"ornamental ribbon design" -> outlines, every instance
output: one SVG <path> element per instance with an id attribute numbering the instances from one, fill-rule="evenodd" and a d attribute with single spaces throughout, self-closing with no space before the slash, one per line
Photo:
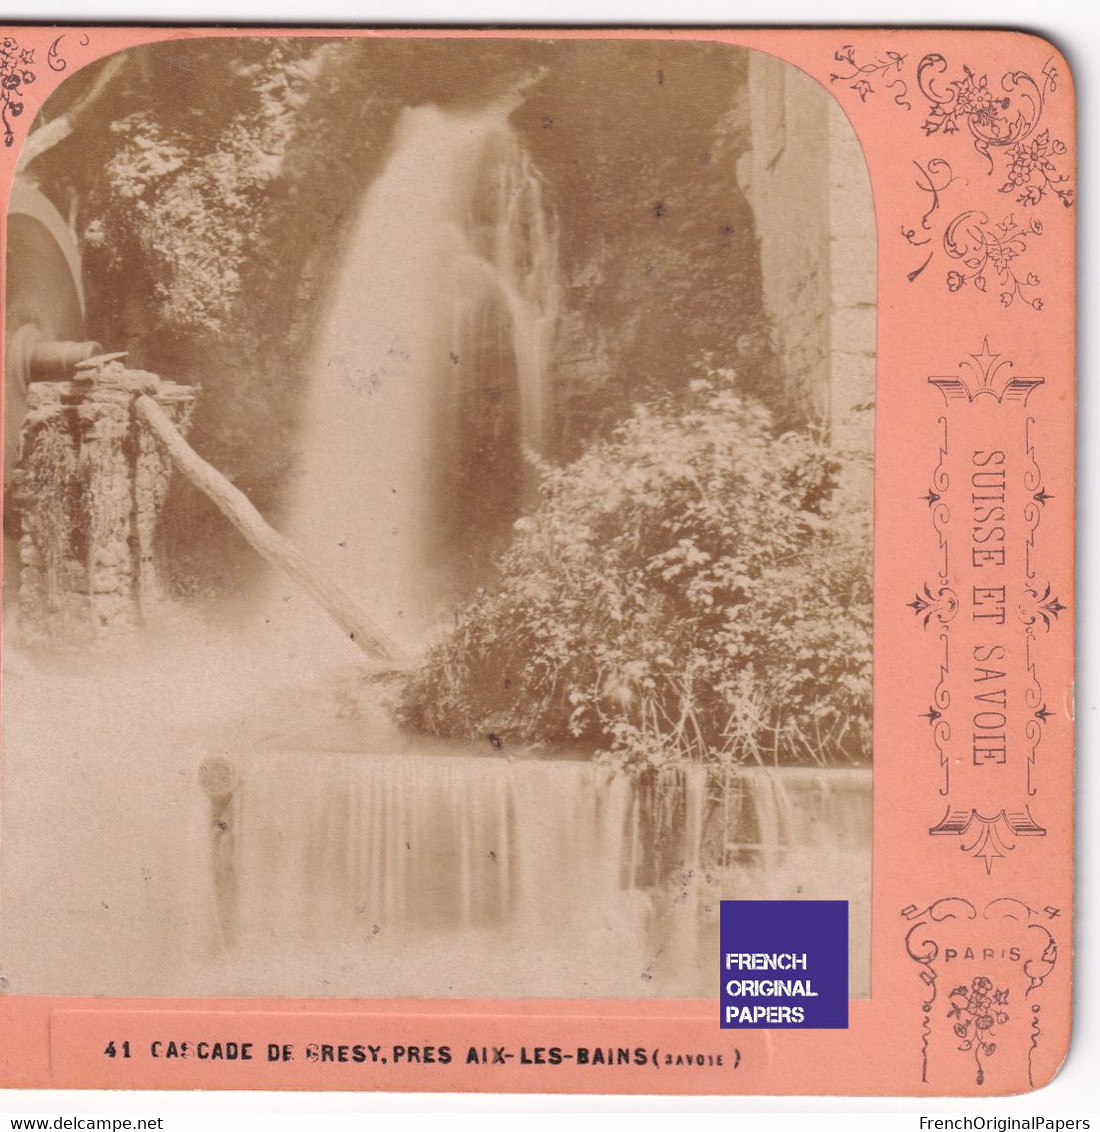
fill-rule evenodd
<path id="1" fill-rule="evenodd" d="M 929 1083 L 941 1075 L 956 1075 L 960 1052 L 971 1055 L 973 1078 L 979 1086 L 986 1085 L 991 1075 L 990 1061 L 995 1055 L 1008 1080 L 1026 1079 L 1034 1086 L 1046 1050 L 1041 1048 L 1044 987 L 1057 966 L 1058 949 L 1052 929 L 1061 912 L 1057 907 L 1034 908 L 1015 898 L 1001 897 L 982 903 L 959 897 L 943 897 L 923 908 L 913 903 L 901 911 L 906 925 L 905 949 L 919 972 L 921 990 L 919 1055 L 922 1082 Z M 1030 1012 L 1027 1027 L 1012 1022 L 1025 1006 Z M 940 986 L 953 988 L 941 994 Z"/>
<path id="2" fill-rule="evenodd" d="M 927 722 L 940 786 L 928 832 L 980 863 L 986 874 L 1029 839 L 1047 835 L 1036 801 L 1042 785 L 1040 745 L 1055 716 L 1045 703 L 1040 675 L 1044 639 L 1055 633 L 1065 609 L 1057 579 L 1039 576 L 1035 540 L 1042 512 L 1053 497 L 1045 492 L 1027 402 L 1045 384 L 1042 376 L 1021 371 L 1010 356 L 993 348 L 987 336 L 979 349 L 928 381 L 943 399 L 942 433 L 925 497 L 938 550 L 938 578 L 917 578 L 910 602 L 918 632 L 937 635 L 935 687 L 919 701 Z"/>

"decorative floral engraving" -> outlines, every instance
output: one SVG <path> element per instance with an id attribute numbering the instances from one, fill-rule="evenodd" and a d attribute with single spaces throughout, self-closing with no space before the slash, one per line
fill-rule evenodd
<path id="1" fill-rule="evenodd" d="M 1075 203 L 1075 192 L 1068 175 L 1060 171 L 1056 161 L 1069 151 L 1064 141 L 1051 136 L 1049 128 L 1039 130 L 1048 96 L 1058 89 L 1058 73 L 1053 58 L 1047 60 L 1037 79 L 1024 69 L 1004 72 L 996 85 L 964 63 L 961 75 L 943 81 L 951 65 L 941 53 L 928 53 L 921 58 L 916 69 L 916 85 L 930 105 L 922 126 L 925 136 L 948 136 L 968 132 L 975 150 L 986 160 L 990 176 L 997 170 L 993 151 L 1003 152 L 1003 194 L 1015 194 L 1019 205 L 1034 208 L 1050 193 L 1068 208 Z M 896 91 L 894 101 L 909 111 L 908 81 L 904 76 L 907 55 L 894 51 L 881 52 L 870 62 L 859 62 L 853 45 L 847 44 L 834 53 L 834 60 L 845 65 L 845 71 L 830 73 L 830 82 L 847 82 L 863 103 L 876 91 L 870 77 L 880 77 L 887 90 Z"/>
<path id="2" fill-rule="evenodd" d="M 937 387 L 948 404 L 953 400 L 967 399 L 972 402 L 981 396 L 990 396 L 998 402 L 1027 402 L 1033 391 L 1044 383 L 1044 377 L 1018 375 L 1014 373 L 1014 362 L 1003 355 L 992 351 L 987 335 L 983 340 L 982 350 L 957 363 L 958 376 L 936 375 L 928 377 L 929 383 Z"/>
<path id="3" fill-rule="evenodd" d="M 942 624 L 946 624 L 953 620 L 959 610 L 959 602 L 956 592 L 947 586 L 941 587 L 934 593 L 926 583 L 922 593 L 918 592 L 912 602 L 906 603 L 919 618 L 923 615 L 923 624 L 926 629 L 933 619 Z"/>
<path id="4" fill-rule="evenodd" d="M 1049 130 L 1044 130 L 1029 143 L 1019 142 L 1008 151 L 1011 162 L 1007 180 L 1000 190 L 1004 194 L 1019 189 L 1023 190 L 1016 199 L 1025 207 L 1038 204 L 1048 189 L 1053 190 L 1066 207 L 1072 205 L 1075 195 L 1074 190 L 1069 188 L 1062 189 L 1057 186 L 1067 181 L 1068 177 L 1059 175 L 1050 157 L 1064 155 L 1068 149 L 1062 141 L 1050 139 Z"/>
<path id="5" fill-rule="evenodd" d="M 1053 159 L 1066 155 L 1067 147 L 1061 140 L 1051 138 L 1049 129 L 1035 133 L 1042 116 L 1047 94 L 1057 89 L 1057 72 L 1051 59 L 1043 66 L 1041 83 L 1024 70 L 1004 73 L 996 90 L 991 87 L 987 75 L 978 75 L 964 64 L 962 76 L 940 86 L 938 82 L 950 66 L 944 56 L 934 53 L 922 57 L 917 70 L 917 86 L 932 105 L 923 126 L 926 135 L 958 133 L 965 125 L 973 139 L 974 149 L 988 161 L 990 175 L 996 169 L 991 150 L 1004 150 L 1005 181 L 999 190 L 1003 193 L 1017 193 L 1016 200 L 1024 207 L 1036 206 L 1050 191 L 1068 208 L 1076 198 L 1067 175 L 1060 173 Z"/>
<path id="6" fill-rule="evenodd" d="M 958 293 L 969 281 L 978 291 L 985 292 L 995 278 L 1001 304 L 1007 308 L 1017 299 L 1038 312 L 1043 309 L 1043 301 L 1034 291 L 1042 280 L 1031 271 L 1022 277 L 1017 273 L 1016 262 L 1028 251 L 1028 240 L 1043 233 L 1042 223 L 1035 218 L 1026 227 L 1018 224 L 1012 214 L 991 227 L 987 213 L 968 211 L 958 215 L 945 227 L 942 246 L 949 257 L 960 262 L 960 268 L 949 271 L 946 277 L 947 290 Z"/>
<path id="7" fill-rule="evenodd" d="M 966 971 L 949 994 L 949 1006 L 941 1015 L 952 1024 L 951 1036 L 959 1051 L 973 1054 L 977 1084 L 984 1085 L 989 1074 L 985 1062 L 997 1053 L 997 1027 L 1010 1024 L 1010 1002 L 1019 1002 L 1021 997 L 1013 985 L 1019 971 L 1027 980 L 1021 995 L 1025 1001 L 1040 989 L 1057 964 L 1058 947 L 1048 926 L 1061 914 L 1059 908 L 1048 905 L 1040 911 L 1015 898 L 1001 897 L 989 901 L 981 910 L 971 901 L 957 897 L 944 897 L 923 908 L 913 903 L 900 913 L 909 926 L 905 936 L 905 947 L 910 959 L 918 966 L 922 986 L 920 1056 L 921 1080 L 928 1083 L 930 1052 L 935 1033 L 933 1008 L 936 1002 L 941 958 L 955 956 L 954 968 L 975 930 L 993 929 L 997 937 L 1013 944 L 1023 962 L 1018 966 L 1009 965 L 997 970 Z M 1027 1065 L 1028 1084 L 1035 1085 L 1035 1061 L 1042 1035 L 1040 1002 L 1032 1000 Z"/>
<path id="8" fill-rule="evenodd" d="M 929 830 L 931 836 L 955 836 L 961 838 L 960 847 L 961 851 L 984 861 L 986 873 L 991 875 L 994 862 L 1012 852 L 1016 846 L 1015 838 L 1022 836 L 1046 836 L 1046 831 L 1032 816 L 1028 807 L 1012 812 L 1002 809 L 990 818 L 972 807 L 953 810 L 949 806 L 940 822 Z"/>
<path id="9" fill-rule="evenodd" d="M 16 38 L 8 36 L 0 40 L 0 124 L 2 124 L 4 145 L 9 148 L 13 145 L 15 138 L 12 120 L 22 115 L 25 108 L 25 88 L 36 81 L 34 48 L 21 48 Z"/>
<path id="10" fill-rule="evenodd" d="M 963 67 L 965 77 L 949 82 L 944 93 L 938 93 L 934 86 L 935 77 L 928 72 L 944 73 L 949 66 L 945 57 L 937 53 L 925 55 L 920 61 L 917 74 L 920 90 L 932 103 L 928 116 L 922 126 L 927 136 L 939 131 L 948 134 L 960 132 L 960 122 L 968 125 L 976 140 L 976 147 L 988 157 L 989 131 L 995 143 L 1001 111 L 1008 111 L 1010 101 L 1008 97 L 996 98 L 989 90 L 987 75 L 977 76 L 967 65 Z"/>
<path id="11" fill-rule="evenodd" d="M 1048 632 L 1060 614 L 1068 608 L 1053 591 L 1052 583 L 1048 582 L 1041 594 L 1037 587 L 1027 587 L 1017 607 L 1017 616 L 1022 623 L 1029 626 L 1035 626 L 1041 620 Z"/>
<path id="12" fill-rule="evenodd" d="M 969 988 L 965 985 L 955 986 L 950 995 L 948 1017 L 954 1020 L 954 1034 L 961 1039 L 960 1051 L 973 1053 L 976 1064 L 976 1084 L 984 1084 L 985 1077 L 982 1056 L 991 1057 L 996 1051 L 994 1026 L 1006 1024 L 1009 1020 L 1008 1012 L 1003 1009 L 1008 1003 L 1008 988 L 995 988 L 993 983 L 987 976 L 975 976 Z"/>
<path id="13" fill-rule="evenodd" d="M 9 35 L 0 39 L 0 126 L 2 130 L 4 147 L 11 147 L 15 141 L 14 119 L 23 115 L 26 109 L 26 88 L 37 80 L 36 68 L 40 65 L 36 57 L 36 47 L 23 47 L 15 37 Z M 61 45 L 67 34 L 63 33 L 52 41 L 46 51 L 45 63 L 51 71 L 62 73 L 68 68 L 68 62 L 63 53 Z M 83 32 L 78 41 L 83 48 L 90 45 L 90 37 Z"/>
<path id="14" fill-rule="evenodd" d="M 1048 98 L 1058 87 L 1058 73 L 1052 57 L 1043 66 L 1037 80 L 1028 70 L 1006 70 L 997 83 L 965 64 L 955 77 L 948 77 L 948 58 L 935 52 L 922 56 L 913 76 L 904 54 L 895 51 L 879 52 L 869 63 L 857 58 L 854 46 L 849 44 L 833 55 L 846 69 L 830 74 L 830 82 L 846 82 L 864 104 L 875 91 L 871 77 L 897 92 L 894 100 L 908 109 L 909 76 L 929 104 L 922 126 L 926 137 L 947 140 L 954 135 L 970 137 L 974 150 L 984 159 L 986 176 L 1002 175 L 999 192 L 1013 197 L 1020 208 L 1035 208 L 1047 199 L 1056 199 L 1067 209 L 1075 203 L 1076 193 L 1062 160 L 1068 155 L 1068 145 L 1041 123 Z M 941 235 L 943 251 L 957 264 L 946 273 L 945 284 L 954 293 L 969 285 L 982 292 L 996 295 L 1005 307 L 1018 303 L 1040 312 L 1044 302 L 1035 289 L 1042 280 L 1031 270 L 1018 270 L 1018 262 L 1026 252 L 1029 239 L 1042 233 L 1041 223 L 1019 224 L 1011 214 L 992 225 L 987 214 L 972 208 L 958 213 L 941 231 L 933 219 L 943 206 L 943 195 L 957 182 L 969 184 L 969 178 L 955 174 L 946 154 L 911 161 L 917 170 L 916 188 L 930 200 L 917 222 L 900 225 L 900 234 L 911 247 L 923 249 L 923 259 L 906 273 L 909 282 L 916 282 L 937 255 L 937 234 Z"/>
<path id="15" fill-rule="evenodd" d="M 847 82 L 851 79 L 850 88 L 858 94 L 861 102 L 866 102 L 868 96 L 876 92 L 869 76 L 880 76 L 886 90 L 895 91 L 893 101 L 908 111 L 913 108 L 906 98 L 909 84 L 899 76 L 907 56 L 893 51 L 885 52 L 870 63 L 860 63 L 856 60 L 854 46 L 849 44 L 834 53 L 834 60 L 847 66 L 845 73 L 830 73 L 830 82 Z"/>
<path id="16" fill-rule="evenodd" d="M 931 1040 L 931 1015 L 937 996 L 938 969 L 935 965 L 940 953 L 939 927 L 944 921 L 975 919 L 978 910 L 969 901 L 959 898 L 943 898 L 921 911 L 918 905 L 910 905 L 901 911 L 905 920 L 914 921 L 905 936 L 905 947 L 910 958 L 921 967 L 920 977 L 924 987 L 924 998 L 921 1005 L 922 1016 L 921 1050 L 921 1081 L 928 1082 L 928 1057 Z"/>

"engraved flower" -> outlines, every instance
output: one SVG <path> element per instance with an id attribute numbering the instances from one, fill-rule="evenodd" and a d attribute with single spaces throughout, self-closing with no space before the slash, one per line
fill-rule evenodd
<path id="1" fill-rule="evenodd" d="M 953 110 L 954 114 L 969 117 L 978 123 L 987 127 L 992 127 L 996 124 L 999 110 L 1007 109 L 1010 101 L 1006 98 L 997 99 L 989 89 L 987 76 L 976 77 L 967 67 L 965 79 L 955 83 L 956 101 Z"/>
<path id="2" fill-rule="evenodd" d="M 1051 149 L 1049 131 L 1044 131 L 1029 142 L 1019 141 L 1008 150 L 1010 164 L 1008 176 L 1012 184 L 1021 185 L 1029 181 L 1033 172 L 1038 168 L 1053 168 L 1048 159 Z"/>
<path id="3" fill-rule="evenodd" d="M 959 1040 L 958 1051 L 972 1054 L 975 1061 L 976 1080 L 978 1084 L 984 1083 L 985 1071 L 982 1059 L 996 1053 L 994 1026 L 1008 1023 L 1008 1013 L 994 1008 L 1008 1002 L 1008 989 L 995 989 L 991 980 L 985 976 L 975 976 L 969 988 L 963 985 L 955 987 L 950 995 L 951 1007 L 947 1013 L 953 1021 L 952 1030 Z"/>
<path id="4" fill-rule="evenodd" d="M 957 292 L 966 284 L 966 279 L 964 275 L 957 271 L 953 270 L 947 273 L 947 286 L 950 292 Z"/>

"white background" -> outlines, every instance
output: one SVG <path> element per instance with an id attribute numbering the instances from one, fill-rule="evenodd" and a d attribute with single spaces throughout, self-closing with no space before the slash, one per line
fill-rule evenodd
<path id="1" fill-rule="evenodd" d="M 41 0 L 37 3 L 0 2 L 0 24 L 9 20 L 147 23 L 157 21 L 220 23 L 403 25 L 557 24 L 561 26 L 807 25 L 954 26 L 1017 28 L 1046 35 L 1064 52 L 1075 74 L 1079 112 L 1079 301 L 1078 430 L 1079 522 L 1077 612 L 1080 650 L 1078 659 L 1077 900 L 1075 1023 L 1071 1052 L 1062 1073 L 1045 1090 L 1022 1097 L 976 1101 L 830 1098 L 670 1098 L 407 1096 L 380 1094 L 49 1093 L 0 1091 L 0 1132 L 6 1132 L 5 1115 L 42 1114 L 165 1116 L 164 1129 L 248 1132 L 305 1128 L 362 1128 L 424 1112 L 434 1125 L 552 1124 L 662 1126 L 684 1119 L 723 1126 L 835 1129 L 918 1128 L 917 1115 L 1089 1116 L 1100 1131 L 1100 854 L 1096 744 L 1100 721 L 1096 671 L 1100 663 L 1100 617 L 1095 604 L 1100 551 L 1100 396 L 1093 386 L 1098 351 L 1095 255 L 1100 252 L 1096 220 L 1097 122 L 1100 117 L 1100 16 L 1093 0 L 932 0 L 906 5 L 894 0 L 832 0 L 830 4 L 780 0 L 759 4 L 699 0 L 615 2 L 611 0 L 549 0 L 541 6 L 510 0 L 362 0 L 195 0 L 173 3 L 162 0 Z"/>

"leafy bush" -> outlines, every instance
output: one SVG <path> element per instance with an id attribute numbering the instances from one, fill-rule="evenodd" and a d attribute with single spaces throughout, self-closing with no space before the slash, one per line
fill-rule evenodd
<path id="1" fill-rule="evenodd" d="M 771 763 L 856 762 L 869 759 L 870 681 L 870 500 L 847 498 L 870 484 L 810 430 L 775 435 L 767 409 L 740 394 L 732 371 L 717 371 L 691 382 L 687 392 L 641 407 L 611 435 L 564 468 L 541 467 L 540 505 L 517 523 L 514 543 L 499 561 L 500 588 L 479 595 L 407 683 L 398 712 L 405 723 L 435 733 L 475 737 L 491 732 L 529 741 L 578 742 L 601 747 L 628 766 L 657 766 L 680 760 Z"/>
<path id="2" fill-rule="evenodd" d="M 245 277 L 255 256 L 274 255 L 272 227 L 282 198 L 272 196 L 323 56 L 315 45 L 259 39 L 168 46 L 130 55 L 129 82 L 137 83 L 135 72 L 170 61 L 174 92 L 135 105 L 125 89 L 119 93 L 122 108 L 130 109 L 111 122 L 108 149 L 91 192 L 90 213 L 83 234 L 85 249 L 112 275 L 144 268 L 156 303 L 157 328 L 173 334 L 222 333 L 232 324 Z"/>

